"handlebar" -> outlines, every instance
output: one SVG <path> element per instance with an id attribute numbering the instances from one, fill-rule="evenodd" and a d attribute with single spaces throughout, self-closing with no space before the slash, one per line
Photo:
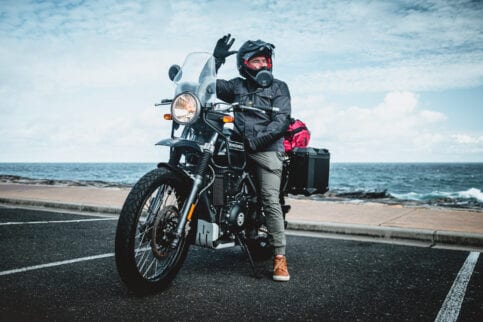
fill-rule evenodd
<path id="1" fill-rule="evenodd" d="M 281 108 L 269 106 L 249 106 L 243 105 L 237 102 L 230 104 L 222 103 L 218 103 L 214 106 L 224 104 L 228 105 L 228 106 L 224 111 L 228 112 L 233 111 L 241 111 L 248 110 L 266 112 L 279 112 Z M 155 106 L 170 105 L 173 101 L 173 99 L 162 99 L 160 103 L 156 103 Z"/>
<path id="2" fill-rule="evenodd" d="M 233 103 L 232 105 L 235 110 L 238 108 L 238 109 L 243 110 L 256 110 L 254 111 L 260 110 L 268 112 L 278 112 L 281 110 L 277 107 L 265 106 L 250 106 L 242 105 L 238 103 Z"/>
<path id="3" fill-rule="evenodd" d="M 160 103 L 155 103 L 155 106 L 169 105 L 173 102 L 173 99 L 162 99 Z"/>
<path id="4" fill-rule="evenodd" d="M 250 110 L 254 111 L 271 112 L 279 112 L 281 108 L 276 107 L 266 106 L 249 106 L 243 105 L 237 102 L 236 103 L 232 103 L 226 110 L 227 111 L 239 111 Z"/>

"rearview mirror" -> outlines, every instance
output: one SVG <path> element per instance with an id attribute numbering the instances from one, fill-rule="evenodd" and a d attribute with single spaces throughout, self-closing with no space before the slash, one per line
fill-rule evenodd
<path id="1" fill-rule="evenodd" d="M 168 72 L 169 76 L 169 79 L 172 81 L 174 81 L 175 78 L 178 73 L 179 73 L 181 69 L 182 68 L 178 65 L 175 64 L 170 67 Z"/>

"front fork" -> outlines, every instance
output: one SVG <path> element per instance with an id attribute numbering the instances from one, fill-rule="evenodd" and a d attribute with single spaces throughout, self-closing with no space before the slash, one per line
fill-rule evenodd
<path id="1" fill-rule="evenodd" d="M 208 169 L 209 164 L 215 149 L 215 144 L 218 138 L 218 133 L 215 132 L 210 140 L 210 142 L 205 144 L 203 148 L 203 152 L 196 172 L 194 176 L 193 185 L 188 197 L 181 210 L 181 216 L 174 238 L 171 243 L 171 247 L 175 248 L 178 246 L 180 239 L 183 235 L 185 228 L 187 234 L 189 229 L 189 223 L 195 210 L 199 198 L 199 194 L 203 187 L 204 178 Z"/>

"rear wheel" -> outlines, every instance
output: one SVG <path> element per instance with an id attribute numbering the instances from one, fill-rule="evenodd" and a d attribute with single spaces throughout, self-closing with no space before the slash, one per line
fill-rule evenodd
<path id="1" fill-rule="evenodd" d="M 168 286 L 179 270 L 186 257 L 189 245 L 186 234 L 182 236 L 176 247 L 171 247 L 180 218 L 180 212 L 186 199 L 187 191 L 187 185 L 177 176 L 172 172 L 163 168 L 152 171 L 143 176 L 135 185 L 129 194 L 123 206 L 117 226 L 115 246 L 116 265 L 120 276 L 129 289 L 137 293 L 142 293 L 160 290 Z"/>

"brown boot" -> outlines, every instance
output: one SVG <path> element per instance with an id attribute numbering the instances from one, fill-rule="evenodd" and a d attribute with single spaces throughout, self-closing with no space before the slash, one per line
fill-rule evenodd
<path id="1" fill-rule="evenodd" d="M 281 255 L 277 255 L 274 259 L 274 261 L 273 280 L 278 281 L 288 281 L 290 280 L 290 276 L 288 272 L 287 263 L 285 256 Z"/>

